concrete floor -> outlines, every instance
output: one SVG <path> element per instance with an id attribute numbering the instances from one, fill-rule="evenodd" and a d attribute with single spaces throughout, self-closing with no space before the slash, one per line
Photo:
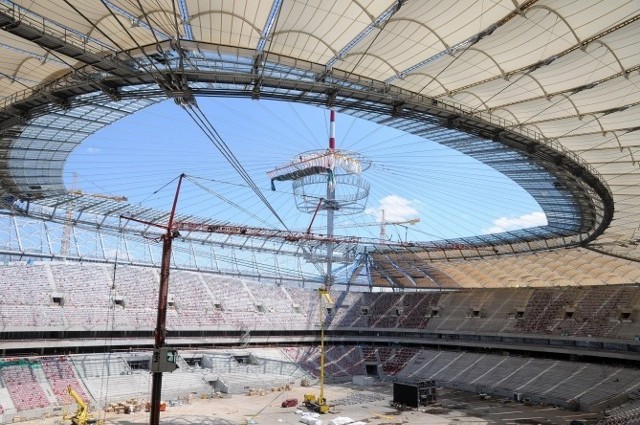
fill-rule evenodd
<path id="1" fill-rule="evenodd" d="M 436 405 L 414 410 L 399 411 L 389 405 L 392 398 L 392 384 L 384 383 L 366 387 L 360 387 L 350 384 L 325 386 L 325 395 L 330 405 L 336 404 L 330 413 L 319 417 L 324 425 L 336 417 L 346 417 L 373 425 L 413 424 L 417 425 L 490 424 L 510 425 L 523 424 L 565 425 L 577 419 L 587 424 L 594 424 L 598 415 L 567 411 L 550 406 L 529 406 L 500 399 L 480 400 L 475 394 L 438 389 L 438 401 Z M 281 408 L 281 401 L 288 398 L 303 399 L 303 395 L 310 392 L 318 394 L 318 388 L 293 387 L 289 392 L 268 392 L 264 395 L 236 395 L 213 399 L 201 399 L 196 396 L 190 401 L 167 406 L 167 411 L 161 414 L 161 425 L 185 425 L 190 424 L 213 425 L 261 424 L 265 425 L 298 424 L 302 408 Z M 107 425 L 149 424 L 149 415 L 143 411 L 131 414 L 108 414 L 102 418 Z M 49 417 L 19 423 L 26 425 L 52 425 L 65 423 L 60 418 Z"/>

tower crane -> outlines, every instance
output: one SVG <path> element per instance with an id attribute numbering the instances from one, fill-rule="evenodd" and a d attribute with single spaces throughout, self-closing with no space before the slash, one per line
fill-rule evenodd
<path id="1" fill-rule="evenodd" d="M 295 232 L 255 228 L 242 226 L 210 224 L 178 221 L 173 221 L 170 227 L 169 234 L 176 238 L 180 231 L 218 233 L 230 235 L 236 235 L 280 239 L 290 242 L 319 241 L 326 243 L 347 242 L 356 242 L 357 238 L 313 234 L 308 232 Z M 324 391 L 325 371 L 325 311 L 327 305 L 333 305 L 334 301 L 330 293 L 328 285 L 324 285 L 318 289 L 318 313 L 320 324 L 320 365 L 319 394 L 308 393 L 304 395 L 304 404 L 309 408 L 318 413 L 324 414 L 329 412 L 330 407 L 326 400 Z"/>
<path id="2" fill-rule="evenodd" d="M 129 201 L 127 197 L 119 195 L 113 195 L 97 193 L 87 193 L 79 189 L 71 190 L 66 193 L 73 195 L 85 196 L 97 198 L 106 199 L 112 200 L 116 202 L 124 202 Z"/>
<path id="3" fill-rule="evenodd" d="M 381 220 L 379 224 L 380 226 L 380 241 L 384 242 L 386 239 L 386 225 L 390 224 L 393 225 L 398 225 L 409 224 L 413 225 L 421 221 L 419 218 L 415 218 L 406 220 L 398 221 L 385 221 L 385 211 L 383 208 L 381 211 Z"/>
<path id="4" fill-rule="evenodd" d="M 181 184 L 186 175 L 182 173 L 179 178 L 173 203 L 167 224 L 160 224 L 122 215 L 121 218 L 156 227 L 162 228 L 165 232 L 161 239 L 163 244 L 160 277 L 160 285 L 158 293 L 158 304 L 152 367 L 152 382 L 150 416 L 150 425 L 159 425 L 160 399 L 162 388 L 162 372 L 175 370 L 175 349 L 166 346 L 166 319 L 172 239 L 180 236 L 180 231 L 198 231 L 214 233 L 222 233 L 230 235 L 255 236 L 280 239 L 290 242 L 299 242 L 313 240 L 333 243 L 339 240 L 354 242 L 356 238 L 336 238 L 331 234 L 326 236 L 300 232 L 286 232 L 282 231 L 238 226 L 174 221 Z M 324 396 L 324 318 L 321 309 L 321 388 L 319 397 L 313 399 L 316 410 L 322 413 L 327 413 L 329 409 Z M 332 302 L 327 285 L 319 290 L 320 299 L 319 305 L 322 309 L 322 299 Z M 172 356 L 170 361 L 167 356 Z"/>
<path id="5" fill-rule="evenodd" d="M 72 200 L 67 203 L 67 207 L 65 217 L 65 224 L 63 230 L 63 236 L 61 240 L 61 245 L 60 252 L 63 257 L 65 257 L 69 254 L 71 242 L 71 238 L 73 215 L 74 211 L 73 210 L 74 202 Z M 112 200 L 116 202 L 125 202 L 129 199 L 123 196 L 103 194 L 87 193 L 79 189 L 75 189 L 78 181 L 78 174 L 74 172 L 71 187 L 75 188 L 67 191 L 67 195 L 81 196 L 85 196 L 104 199 Z"/>

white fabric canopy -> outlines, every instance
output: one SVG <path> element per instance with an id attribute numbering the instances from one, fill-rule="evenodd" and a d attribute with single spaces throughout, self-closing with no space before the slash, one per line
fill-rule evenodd
<path id="1" fill-rule="evenodd" d="M 258 59 L 265 53 L 285 63 L 365 78 L 387 86 L 423 95 L 445 104 L 458 105 L 475 115 L 501 117 L 517 129 L 534 131 L 544 139 L 553 139 L 591 165 L 612 191 L 616 211 L 611 225 L 591 246 L 619 255 L 639 260 L 640 174 L 640 5 L 637 0 L 474 0 L 453 2 L 449 0 L 247 0 L 243 1 L 149 0 L 15 1 L 1 0 L 0 9 L 3 25 L 0 35 L 0 111 L 4 111 L 4 122 L 14 119 L 2 129 L 22 129 L 23 121 L 15 120 L 16 115 L 29 116 L 23 107 L 10 109 L 19 100 L 39 92 L 43 83 L 56 81 L 90 64 L 87 57 L 112 59 L 116 54 L 179 39 L 204 52 L 231 52 Z M 45 46 L 41 38 L 10 30 L 11 19 L 24 23 L 86 53 L 74 55 L 53 45 Z M 64 157 L 85 136 L 74 133 L 53 148 Z M 86 124 L 88 134 L 120 117 L 114 115 L 95 125 Z M 132 102 L 120 105 L 133 111 L 142 106 Z M 10 161 L 3 164 L 5 174 L 13 174 Z M 14 136 L 6 131 L 2 136 L 6 144 Z M 34 144 L 23 148 L 41 150 Z"/>

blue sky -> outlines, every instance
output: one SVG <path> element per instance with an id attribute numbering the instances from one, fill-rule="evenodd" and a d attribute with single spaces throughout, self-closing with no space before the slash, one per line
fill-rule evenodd
<path id="1" fill-rule="evenodd" d="M 357 215 L 336 215 L 336 234 L 354 235 L 377 238 L 380 233 L 381 210 L 384 210 L 387 239 L 431 240 L 469 236 L 544 224 L 544 215 L 535 201 L 522 189 L 494 170 L 455 151 L 406 133 L 338 113 L 336 127 L 337 148 L 355 152 L 372 163 L 361 176 L 371 187 L 365 210 Z M 67 187 L 93 193 L 126 196 L 130 202 L 166 210 L 170 208 L 175 190 L 175 180 L 182 172 L 190 176 L 181 194 L 178 208 L 180 212 L 253 226 L 283 228 L 277 219 L 185 112 L 172 101 L 165 101 L 123 119 L 91 136 L 72 153 L 64 169 Z M 201 98 L 197 103 L 289 230 L 307 230 L 312 216 L 296 209 L 290 182 L 276 182 L 276 191 L 272 191 L 266 172 L 297 158 L 301 153 L 328 148 L 329 110 L 310 106 L 264 100 Z M 322 214 L 313 223 L 312 231 L 323 234 L 325 219 Z M 410 225 L 392 224 L 417 218 L 420 222 Z"/>

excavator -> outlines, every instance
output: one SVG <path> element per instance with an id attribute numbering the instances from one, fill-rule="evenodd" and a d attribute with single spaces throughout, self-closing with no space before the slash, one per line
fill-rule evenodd
<path id="1" fill-rule="evenodd" d="M 312 393 L 304 394 L 303 404 L 309 409 L 321 414 L 325 414 L 329 412 L 330 408 L 326 401 L 324 393 L 325 358 L 324 324 L 324 311 L 323 300 L 329 304 L 333 304 L 334 302 L 329 291 L 325 286 L 318 289 L 319 297 L 319 302 L 321 335 L 320 340 L 321 344 L 320 355 L 320 389 L 318 397 Z"/>
<path id="2" fill-rule="evenodd" d="M 75 401 L 77 405 L 77 409 L 75 415 L 71 416 L 65 416 L 65 420 L 71 420 L 72 425 L 84 425 L 91 424 L 102 425 L 105 423 L 103 421 L 94 419 L 92 415 L 89 412 L 89 407 L 87 403 L 81 398 L 73 388 L 69 385 L 67 388 L 67 392 Z"/>

